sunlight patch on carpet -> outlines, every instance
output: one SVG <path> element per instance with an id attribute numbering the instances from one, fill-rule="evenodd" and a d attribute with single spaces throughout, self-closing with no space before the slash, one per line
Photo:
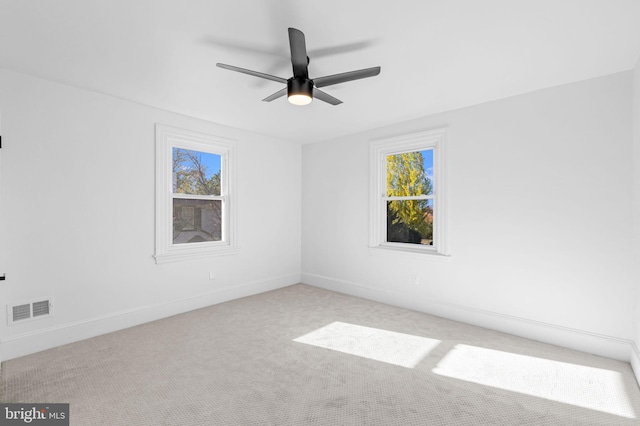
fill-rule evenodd
<path id="1" fill-rule="evenodd" d="M 303 343 L 365 358 L 409 368 L 413 368 L 440 343 L 440 340 L 433 339 L 374 328 L 339 322 L 335 322 L 293 340 L 296 342 Z"/>
<path id="2" fill-rule="evenodd" d="M 624 383 L 619 372 L 489 349 L 466 345 L 458 344 L 439 362 L 433 372 L 440 375 L 501 389 L 520 393 L 628 418 L 636 418 L 633 408 L 626 392 Z"/>

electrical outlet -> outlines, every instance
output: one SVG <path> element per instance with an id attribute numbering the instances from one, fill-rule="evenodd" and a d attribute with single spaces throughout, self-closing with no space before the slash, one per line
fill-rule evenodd
<path id="1" fill-rule="evenodd" d="M 209 280 L 215 280 L 215 274 L 213 272 L 209 272 Z"/>
<path id="2" fill-rule="evenodd" d="M 419 285 L 419 280 L 420 282 L 419 276 L 415 274 L 412 274 L 411 277 L 411 283 L 414 285 Z"/>

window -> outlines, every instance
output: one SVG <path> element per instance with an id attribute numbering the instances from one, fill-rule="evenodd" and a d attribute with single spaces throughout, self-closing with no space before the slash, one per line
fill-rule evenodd
<path id="1" fill-rule="evenodd" d="M 371 192 L 370 245 L 372 247 L 421 253 L 448 255 L 446 224 L 445 154 L 445 128 L 408 135 L 375 141 L 370 144 Z"/>
<path id="2" fill-rule="evenodd" d="M 235 210 L 233 202 L 234 165 L 234 143 L 228 140 L 208 135 L 196 133 L 161 125 L 156 125 L 156 251 L 155 258 L 157 263 L 176 260 L 220 254 L 229 254 L 235 251 Z"/>

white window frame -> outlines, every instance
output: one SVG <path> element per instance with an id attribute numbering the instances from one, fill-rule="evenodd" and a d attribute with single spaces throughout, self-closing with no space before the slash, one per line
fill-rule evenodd
<path id="1" fill-rule="evenodd" d="M 235 162 L 236 152 L 235 141 L 228 139 L 181 129 L 160 124 L 156 124 L 156 247 L 154 258 L 157 264 L 174 261 L 213 256 L 233 254 L 237 253 L 237 218 L 235 201 L 236 171 Z M 184 194 L 178 195 L 173 193 L 173 174 L 172 163 L 173 155 L 172 151 L 173 147 L 221 155 L 221 196 L 211 196 L 222 201 L 222 241 L 211 241 L 182 244 L 173 244 L 173 197 L 184 198 L 190 198 Z"/>
<path id="2" fill-rule="evenodd" d="M 446 127 L 431 130 L 377 140 L 370 142 L 370 208 L 369 247 L 404 252 L 445 256 L 449 255 L 447 220 L 448 210 L 446 174 Z M 387 242 L 387 182 L 386 178 L 387 156 L 403 153 L 421 151 L 427 149 L 433 149 L 434 172 L 433 177 L 434 182 L 433 189 L 434 211 L 433 234 L 433 245 L 426 245 L 392 242 Z"/>

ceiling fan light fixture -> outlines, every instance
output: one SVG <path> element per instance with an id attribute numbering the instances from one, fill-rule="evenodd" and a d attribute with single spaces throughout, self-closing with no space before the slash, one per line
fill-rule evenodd
<path id="1" fill-rule="evenodd" d="M 287 81 L 287 85 L 288 101 L 295 105 L 302 106 L 311 103 L 313 98 L 312 94 L 313 92 L 313 83 L 310 79 L 292 78 Z"/>
<path id="2" fill-rule="evenodd" d="M 309 105 L 308 104 L 312 102 L 312 97 L 309 96 L 305 94 L 296 94 L 292 95 L 288 95 L 288 101 L 292 104 L 299 106 Z"/>

